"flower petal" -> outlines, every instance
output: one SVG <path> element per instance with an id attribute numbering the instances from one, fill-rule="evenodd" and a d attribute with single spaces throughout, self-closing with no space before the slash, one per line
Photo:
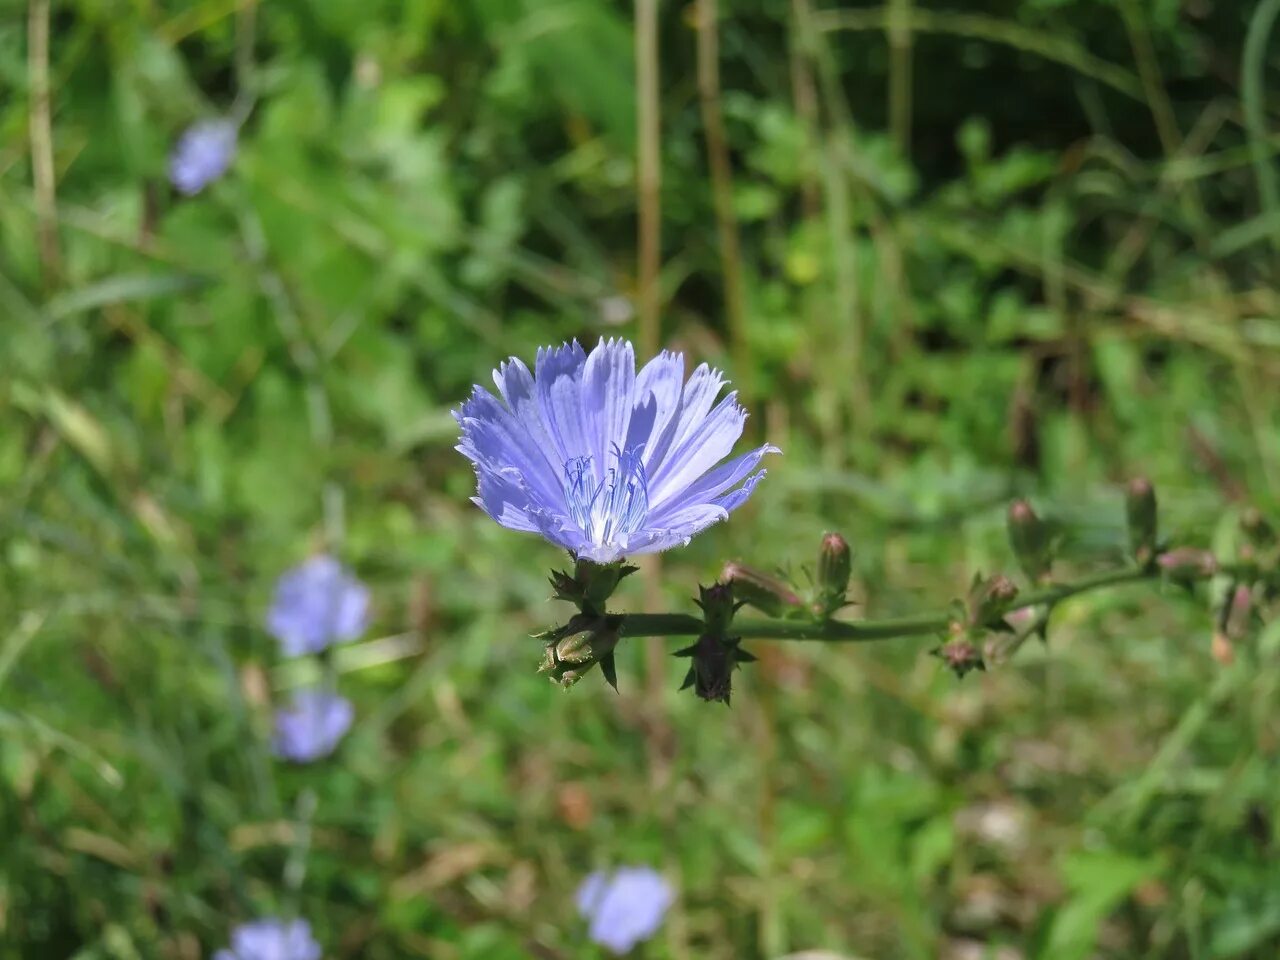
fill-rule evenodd
<path id="1" fill-rule="evenodd" d="M 588 545 L 587 541 L 581 530 L 568 518 L 562 514 L 539 508 L 530 508 L 529 516 L 537 526 L 537 530 L 546 540 L 575 554 L 583 554 Z"/>
<path id="2" fill-rule="evenodd" d="M 700 503 L 712 503 L 750 474 L 766 454 L 782 452 L 772 444 L 766 444 L 723 464 L 705 474 L 691 485 L 675 494 L 658 508 L 651 509 L 648 522 L 660 527 L 667 516 Z"/>
<path id="3" fill-rule="evenodd" d="M 664 351 L 639 370 L 634 387 L 634 404 L 625 445 L 628 450 L 640 446 L 644 447 L 643 461 L 647 469 L 651 469 L 652 459 L 657 443 L 679 411 L 683 387 L 684 359 L 682 354 Z"/>
<path id="4" fill-rule="evenodd" d="M 280 642 L 286 655 L 293 656 L 319 652 L 334 642 L 354 639 L 367 627 L 368 590 L 334 558 L 319 554 L 279 577 L 266 620 L 267 628 Z"/>
<path id="5" fill-rule="evenodd" d="M 334 612 L 334 632 L 338 640 L 348 641 L 356 639 L 363 633 L 367 623 L 370 595 L 367 587 L 357 582 L 351 582 L 341 590 L 337 599 Z"/>
<path id="6" fill-rule="evenodd" d="M 591 915 L 597 906 L 606 886 L 606 874 L 602 871 L 594 871 L 585 878 L 580 885 L 575 895 L 575 901 L 580 913 L 584 915 Z"/>
<path id="7" fill-rule="evenodd" d="M 480 467 L 496 472 L 515 468 L 529 485 L 531 495 L 545 507 L 563 506 L 563 489 L 558 469 L 547 457 L 547 439 L 544 433 L 540 444 L 537 435 L 487 391 L 477 385 L 472 396 L 455 415 L 462 428 L 462 439 L 456 448 Z"/>
<path id="8" fill-rule="evenodd" d="M 623 867 L 610 874 L 592 873 L 578 890 L 577 901 L 580 914 L 589 921 L 589 935 L 592 940 L 619 955 L 629 952 L 641 941 L 651 938 L 658 930 L 673 900 L 673 893 L 670 886 L 660 873 L 648 867 Z"/>
<path id="9" fill-rule="evenodd" d="M 650 509 L 655 511 L 667 501 L 681 492 L 728 455 L 741 435 L 746 419 L 746 413 L 737 402 L 735 392 L 730 394 L 676 445 L 666 457 L 656 473 L 649 476 Z"/>
<path id="10" fill-rule="evenodd" d="M 563 465 L 576 458 L 593 454 L 586 440 L 586 421 L 583 415 L 582 376 L 587 357 L 576 340 L 557 348 L 540 349 L 535 366 L 535 380 L 541 417 L 554 451 L 555 458 Z"/>
<path id="11" fill-rule="evenodd" d="M 297 692 L 289 705 L 277 711 L 275 721 L 274 751 L 278 757 L 299 763 L 305 763 L 331 755 L 354 721 L 354 708 L 350 701 L 334 693 L 318 689 L 308 689 Z"/>
<path id="12" fill-rule="evenodd" d="M 477 473 L 478 495 L 471 499 L 501 525 L 510 529 L 526 532 L 537 532 L 539 528 L 528 514 L 530 505 L 526 487 L 518 476 L 508 472 L 479 469 Z"/>
<path id="13" fill-rule="evenodd" d="M 547 462 L 553 477 L 559 484 L 564 464 L 555 460 L 555 453 L 546 428 L 542 420 L 534 378 L 526 365 L 519 358 L 511 357 L 494 372 L 494 380 L 508 408 L 533 445 Z"/>
<path id="14" fill-rule="evenodd" d="M 735 510 L 749 499 L 757 484 L 767 475 L 767 471 L 763 469 L 748 477 L 741 487 L 719 498 L 716 503 L 728 512 Z"/>
<path id="15" fill-rule="evenodd" d="M 728 510 L 717 504 L 702 504 L 671 514 L 660 527 L 652 527 L 633 539 L 627 551 L 628 556 L 660 552 L 679 546 L 687 545 L 694 536 L 728 516 Z"/>
<path id="16" fill-rule="evenodd" d="M 587 358 L 582 377 L 583 416 L 587 434 L 586 439 L 592 456 L 598 482 L 604 480 L 615 449 L 620 453 L 627 436 L 632 410 L 636 376 L 634 350 L 629 342 L 619 339 L 602 340 Z"/>
<path id="17" fill-rule="evenodd" d="M 646 453 L 646 466 L 652 475 L 662 467 L 669 453 L 683 442 L 684 437 L 705 418 L 724 383 L 722 373 L 704 363 L 696 368 L 683 389 L 678 410 L 661 433 L 654 436 L 651 447 Z"/>

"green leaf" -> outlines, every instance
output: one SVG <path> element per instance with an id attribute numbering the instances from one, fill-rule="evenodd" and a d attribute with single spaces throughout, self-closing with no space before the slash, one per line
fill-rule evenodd
<path id="1" fill-rule="evenodd" d="M 1061 865 L 1062 878 L 1072 894 L 1054 917 L 1044 945 L 1038 956 L 1042 960 L 1083 960 L 1091 954 L 1096 944 L 1101 924 L 1112 912 L 1139 884 L 1161 872 L 1162 862 L 1155 858 L 1136 858 L 1109 851 L 1072 854 Z"/>
<path id="2" fill-rule="evenodd" d="M 113 276 L 53 297 L 45 304 L 45 311 L 52 319 L 59 320 L 75 314 L 114 304 L 155 299 L 191 293 L 217 282 L 212 277 L 193 273 L 172 273 L 168 274 L 138 274 Z"/>

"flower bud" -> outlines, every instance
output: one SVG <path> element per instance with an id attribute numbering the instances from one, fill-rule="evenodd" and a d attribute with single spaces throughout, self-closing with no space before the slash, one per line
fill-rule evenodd
<path id="1" fill-rule="evenodd" d="M 700 587 L 700 596 L 696 602 L 703 611 L 706 627 L 694 644 L 676 652 L 675 656 L 691 658 L 692 662 L 681 689 L 693 686 L 697 695 L 704 700 L 730 703 L 732 674 L 739 663 L 754 661 L 754 657 L 739 648 L 740 639 L 728 637 L 726 632 L 740 603 L 735 601 L 733 587 L 727 583 L 718 583 L 708 587 Z"/>
<path id="2" fill-rule="evenodd" d="M 575 683 L 593 667 L 600 663 L 606 679 L 616 690 L 616 678 L 613 665 L 614 651 L 619 641 L 620 618 L 615 616 L 593 617 L 578 613 L 566 626 L 540 636 L 547 641 L 539 672 L 547 673 L 552 681 L 567 688 Z"/>
<path id="3" fill-rule="evenodd" d="M 1128 484 L 1126 498 L 1126 511 L 1131 551 L 1135 560 L 1144 567 L 1152 562 L 1156 548 L 1157 534 L 1157 502 L 1154 489 L 1150 481 L 1142 476 L 1131 480 Z"/>
<path id="4" fill-rule="evenodd" d="M 845 605 L 847 589 L 851 573 L 852 557 L 849 545 L 842 535 L 829 531 L 822 538 L 818 562 L 816 579 L 818 594 L 815 606 L 818 614 L 823 617 L 829 616 Z"/>
<path id="5" fill-rule="evenodd" d="M 1033 627 L 1039 617 L 1039 607 L 1020 607 L 1009 611 L 1004 618 L 1005 623 L 1009 625 L 1015 633 L 1025 632 Z"/>
<path id="6" fill-rule="evenodd" d="M 676 652 L 674 656 L 691 658 L 691 666 L 680 689 L 693 687 L 698 697 L 709 702 L 722 702 L 728 705 L 731 698 L 732 676 L 739 663 L 755 661 L 755 657 L 739 647 L 740 641 L 709 630 L 701 635 L 693 645 Z"/>
<path id="7" fill-rule="evenodd" d="M 594 635 L 590 630 L 569 636 L 550 646 L 554 661 L 572 664 L 581 664 L 593 660 Z"/>
<path id="8" fill-rule="evenodd" d="M 1213 576 L 1217 571 L 1218 567 L 1216 559 L 1210 551 L 1189 547 L 1182 547 L 1160 554 L 1157 559 L 1157 565 L 1170 580 L 1188 583 L 1198 579 L 1203 579 Z"/>
<path id="9" fill-rule="evenodd" d="M 1011 607 L 1018 594 L 1018 588 L 1007 576 L 997 575 L 986 580 L 976 576 L 965 605 L 968 626 L 994 626 L 1001 620 Z"/>
<path id="10" fill-rule="evenodd" d="M 958 677 L 962 677 L 972 670 L 985 670 L 985 664 L 979 648 L 965 636 L 961 634 L 934 650 L 933 654 L 941 659 Z"/>
<path id="11" fill-rule="evenodd" d="M 722 570 L 720 582 L 731 586 L 735 597 L 769 616 L 777 617 L 802 608 L 802 600 L 785 582 L 736 562 L 728 562 Z"/>
<path id="12" fill-rule="evenodd" d="M 1252 590 L 1247 585 L 1238 585 L 1229 598 L 1223 631 L 1229 640 L 1241 640 L 1248 634 L 1251 622 L 1253 606 L 1253 599 Z"/>
<path id="13" fill-rule="evenodd" d="M 1021 568 L 1032 583 L 1038 583 L 1047 579 L 1051 562 L 1049 529 L 1026 500 L 1018 500 L 1010 505 L 1007 516 L 1007 526 L 1010 543 Z"/>
<path id="14" fill-rule="evenodd" d="M 703 611 L 708 631 L 722 635 L 727 629 L 738 606 L 734 598 L 733 586 L 726 583 L 716 583 L 709 587 L 699 587 L 700 597 L 695 602 Z"/>

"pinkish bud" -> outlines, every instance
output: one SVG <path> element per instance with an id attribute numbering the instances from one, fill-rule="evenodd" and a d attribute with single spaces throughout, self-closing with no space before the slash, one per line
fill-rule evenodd
<path id="1" fill-rule="evenodd" d="M 1186 582 L 1212 577 L 1217 572 L 1218 566 L 1216 559 L 1209 551 L 1188 547 L 1182 547 L 1160 554 L 1157 560 L 1157 564 L 1167 577 L 1172 580 Z"/>
<path id="2" fill-rule="evenodd" d="M 967 621 L 970 626 L 991 626 L 1001 619 L 1012 605 L 1018 594 L 1018 587 L 1005 575 L 997 575 L 984 580 L 976 577 L 970 590 L 966 604 Z"/>
<path id="3" fill-rule="evenodd" d="M 803 601 L 785 582 L 737 562 L 728 562 L 721 572 L 720 582 L 731 585 L 735 597 L 766 614 L 775 617 L 785 615 L 788 611 L 802 609 Z"/>
<path id="4" fill-rule="evenodd" d="M 1051 560 L 1048 528 L 1026 500 L 1018 500 L 1010 505 L 1007 517 L 1007 528 L 1011 545 L 1020 565 L 1029 580 L 1035 583 L 1045 580 L 1048 576 Z"/>
<path id="5" fill-rule="evenodd" d="M 821 542 L 816 574 L 817 594 L 815 610 L 820 617 L 828 617 L 846 605 L 846 593 L 852 569 L 852 553 L 846 539 L 838 533 L 829 532 L 824 534 Z"/>
<path id="6" fill-rule="evenodd" d="M 932 652 L 938 657 L 960 678 L 974 669 L 985 670 L 985 664 L 981 653 L 977 646 L 968 639 L 952 639 Z"/>
<path id="7" fill-rule="evenodd" d="M 1030 628 L 1037 619 L 1037 612 L 1035 607 L 1022 607 L 1011 611 L 1004 616 L 1005 622 L 1017 632 L 1022 632 Z"/>
<path id="8" fill-rule="evenodd" d="M 1231 640 L 1243 639 L 1248 633 L 1250 624 L 1253 605 L 1252 591 L 1248 586 L 1238 585 L 1230 597 L 1225 623 L 1225 631 L 1226 637 Z"/>

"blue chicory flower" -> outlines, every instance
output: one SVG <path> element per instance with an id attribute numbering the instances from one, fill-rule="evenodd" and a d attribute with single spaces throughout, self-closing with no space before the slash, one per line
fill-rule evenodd
<path id="1" fill-rule="evenodd" d="M 309 924 L 302 919 L 289 921 L 271 918 L 245 923 L 232 932 L 230 948 L 215 952 L 213 960 L 321 960 L 321 947 L 312 937 Z"/>
<path id="2" fill-rule="evenodd" d="M 369 608 L 369 591 L 335 559 L 324 554 L 312 558 L 282 576 L 277 584 L 273 601 L 267 617 L 267 629 L 279 640 L 286 655 L 295 656 L 320 652 L 336 642 L 356 639 L 366 628 Z"/>
<path id="3" fill-rule="evenodd" d="M 661 924 L 674 898 L 672 889 L 660 873 L 648 867 L 624 867 L 610 873 L 595 871 L 586 878 L 577 891 L 576 900 L 579 913 L 589 924 L 588 934 L 592 940 L 619 955 L 629 952 L 636 944 L 653 936 Z"/>
<path id="4" fill-rule="evenodd" d="M 664 351 L 636 373 L 633 347 L 627 341 L 610 339 L 587 354 L 577 342 L 539 350 L 533 374 L 514 356 L 493 373 L 501 400 L 479 385 L 455 416 L 462 430 L 458 450 L 474 463 L 478 482 L 477 504 L 505 528 L 537 533 L 581 558 L 607 564 L 624 556 L 657 552 L 682 545 L 746 501 L 766 471 L 755 469 L 765 454 L 781 451 L 767 444 L 718 466 L 740 438 L 747 415 L 732 393 L 715 403 L 725 381 L 720 372 L 702 363 L 685 383 L 683 354 Z"/>
<path id="5" fill-rule="evenodd" d="M 307 689 L 295 694 L 290 705 L 276 711 L 273 748 L 278 757 L 298 763 L 306 763 L 331 755 L 354 721 L 354 709 L 351 702 L 338 694 L 318 689 Z"/>
<path id="6" fill-rule="evenodd" d="M 237 127 L 227 119 L 197 121 L 183 133 L 170 157 L 169 176 L 176 189 L 188 196 L 196 194 L 225 173 L 234 158 L 237 138 Z"/>

